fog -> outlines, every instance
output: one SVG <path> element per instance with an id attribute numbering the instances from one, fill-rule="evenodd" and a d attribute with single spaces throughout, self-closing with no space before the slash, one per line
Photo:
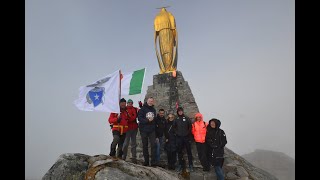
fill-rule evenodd
<path id="1" fill-rule="evenodd" d="M 293 158 L 295 157 L 295 31 L 294 12 L 295 6 L 293 0 L 270 0 L 256 1 L 252 0 L 230 1 L 152 1 L 148 0 L 132 1 L 103 0 L 89 1 L 80 0 L 74 1 L 54 0 L 27 0 L 26 4 L 25 31 L 26 38 L 25 49 L 25 93 L 26 97 L 25 110 L 25 179 L 41 179 L 62 153 L 81 153 L 90 155 L 108 154 L 112 136 L 108 121 L 109 113 L 80 111 L 72 103 L 77 98 L 79 87 L 92 82 L 119 69 L 128 72 L 147 67 L 146 75 L 142 94 L 128 97 L 134 100 L 134 105 L 138 106 L 137 101 L 145 98 L 147 86 L 152 85 L 153 75 L 160 73 L 154 48 L 153 21 L 161 6 L 172 6 L 166 9 L 176 17 L 179 47 L 178 68 L 190 86 L 200 111 L 206 121 L 214 117 L 221 120 L 221 127 L 226 133 L 228 141 L 227 147 L 240 155 L 261 149 L 283 152 Z"/>

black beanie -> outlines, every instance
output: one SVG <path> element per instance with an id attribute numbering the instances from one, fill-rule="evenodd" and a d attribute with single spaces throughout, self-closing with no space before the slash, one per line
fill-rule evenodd
<path id="1" fill-rule="evenodd" d="M 183 113 L 183 108 L 182 107 L 178 107 L 177 110 L 177 115 L 179 111 L 182 111 Z"/>
<path id="2" fill-rule="evenodd" d="M 121 102 L 125 102 L 127 101 L 123 98 L 121 99 L 120 100 L 120 104 Z"/>

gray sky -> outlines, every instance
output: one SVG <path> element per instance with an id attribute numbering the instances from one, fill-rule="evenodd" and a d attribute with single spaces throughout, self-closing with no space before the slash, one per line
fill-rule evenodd
<path id="1" fill-rule="evenodd" d="M 26 58 L 25 90 L 26 100 L 25 152 L 26 158 L 26 178 L 41 179 L 62 153 L 82 153 L 90 155 L 108 154 L 112 137 L 108 121 L 109 113 L 79 111 L 72 103 L 78 96 L 79 88 L 119 69 L 128 72 L 146 67 L 147 69 L 143 95 L 131 96 L 136 107 L 139 99 L 143 100 L 147 86 L 152 84 L 152 77 L 159 72 L 153 42 L 153 19 L 159 11 L 158 7 L 170 5 L 167 9 L 175 16 L 179 38 L 179 53 L 178 68 L 189 83 L 201 113 L 206 121 L 214 117 L 220 119 L 228 139 L 227 147 L 240 155 L 251 152 L 258 148 L 283 152 L 294 158 L 295 154 L 295 96 L 295 31 L 294 12 L 295 6 L 293 0 L 233 0 L 215 1 L 211 0 L 193 1 L 167 1 L 145 0 L 136 1 L 102 0 L 89 1 L 81 0 L 54 0 L 27 0 L 25 23 L 26 44 L 25 48 Z"/>

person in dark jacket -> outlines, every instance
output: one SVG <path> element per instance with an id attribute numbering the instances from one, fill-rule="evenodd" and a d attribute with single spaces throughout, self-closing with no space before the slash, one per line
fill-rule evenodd
<path id="1" fill-rule="evenodd" d="M 144 161 L 143 165 L 145 166 L 149 166 L 149 159 L 148 144 L 148 140 L 150 141 L 151 151 L 151 166 L 155 166 L 156 165 L 155 158 L 155 135 L 156 137 L 155 130 L 155 121 L 156 111 L 153 104 L 155 100 L 151 97 L 147 99 L 147 101 L 139 111 L 138 114 L 139 128 L 143 146 L 143 151 Z"/>
<path id="2" fill-rule="evenodd" d="M 163 109 L 159 109 L 159 112 L 155 120 L 156 126 L 156 144 L 155 142 L 156 148 L 156 164 L 158 164 L 160 159 L 161 149 L 163 141 L 163 135 L 166 118 L 165 120 L 165 110 Z"/>
<path id="3" fill-rule="evenodd" d="M 176 154 L 177 153 L 176 150 L 177 150 L 176 145 L 176 135 L 173 126 L 175 118 L 174 114 L 170 113 L 168 114 L 168 118 L 165 123 L 164 133 L 165 139 L 165 149 L 167 153 L 168 165 L 168 169 L 173 170 L 175 169 L 175 165 L 177 157 Z"/>
<path id="4" fill-rule="evenodd" d="M 224 160 L 224 148 L 227 143 L 226 135 L 224 131 L 220 128 L 221 123 L 220 120 L 214 118 L 209 121 L 209 126 L 207 126 L 206 140 L 207 148 L 208 146 L 209 158 L 209 162 L 210 162 L 213 167 L 214 165 L 215 170 L 218 180 L 223 180 L 224 176 L 222 168 Z"/>
<path id="5" fill-rule="evenodd" d="M 177 117 L 175 121 L 173 126 L 175 130 L 176 136 L 177 152 L 178 154 L 179 164 L 177 168 L 177 171 L 180 172 L 183 168 L 182 166 L 184 165 L 183 160 L 183 148 L 185 147 L 187 151 L 189 167 L 189 171 L 193 171 L 192 153 L 191 148 L 191 127 L 192 124 L 190 118 L 185 115 L 184 114 L 183 109 L 182 107 L 178 107 L 177 112 Z"/>

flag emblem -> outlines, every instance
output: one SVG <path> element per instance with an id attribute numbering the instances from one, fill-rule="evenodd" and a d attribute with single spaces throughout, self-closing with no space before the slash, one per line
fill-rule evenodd
<path id="1" fill-rule="evenodd" d="M 119 103 L 120 89 L 120 70 L 118 70 L 88 85 L 82 86 L 79 89 L 79 98 L 74 101 L 74 105 L 80 110 L 85 111 L 93 111 L 108 112 L 119 113 L 120 111 Z"/>
<path id="2" fill-rule="evenodd" d="M 94 107 L 98 106 L 100 103 L 103 104 L 104 90 L 104 88 L 102 87 L 96 87 L 94 88 L 87 93 L 87 101 L 89 104 L 93 103 Z"/>

